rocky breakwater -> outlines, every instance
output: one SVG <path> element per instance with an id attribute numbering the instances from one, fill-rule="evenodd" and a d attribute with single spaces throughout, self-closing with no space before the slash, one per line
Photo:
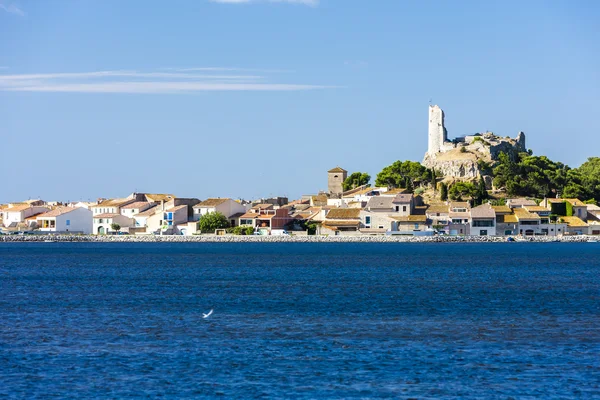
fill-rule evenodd
<path id="1" fill-rule="evenodd" d="M 397 243 L 497 243 L 508 241 L 506 237 L 480 236 L 341 236 L 241 236 L 227 235 L 223 236 L 209 235 L 184 236 L 116 235 L 52 235 L 4 235 L 0 237 L 0 242 L 67 242 L 110 243 L 199 243 L 203 242 L 210 243 L 297 243 L 334 243 L 359 242 L 368 243 L 372 242 Z M 552 237 L 540 236 L 517 239 L 517 242 L 588 242 L 593 237 L 582 235 L 572 236 Z"/>

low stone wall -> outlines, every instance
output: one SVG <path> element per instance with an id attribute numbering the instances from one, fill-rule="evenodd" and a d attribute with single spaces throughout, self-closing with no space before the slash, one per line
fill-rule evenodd
<path id="1" fill-rule="evenodd" d="M 45 242 L 49 241 L 60 242 L 87 242 L 110 243 L 133 243 L 156 242 L 179 243 L 207 242 L 214 243 L 261 243 L 284 242 L 313 243 L 373 242 L 431 243 L 503 242 L 507 242 L 507 237 L 477 236 L 377 236 L 240 236 L 228 235 L 224 236 L 208 235 L 184 236 L 124 235 L 36 235 L 1 235 L 0 242 Z M 586 242 L 591 239 L 597 240 L 597 237 L 582 235 L 574 236 L 550 237 L 545 236 L 529 237 L 517 240 L 517 242 L 523 241 L 532 242 Z"/>

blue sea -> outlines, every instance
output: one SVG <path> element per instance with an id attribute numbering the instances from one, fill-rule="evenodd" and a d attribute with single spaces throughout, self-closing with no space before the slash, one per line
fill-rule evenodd
<path id="1" fill-rule="evenodd" d="M 248 243 L 232 244 L 184 243 L 95 244 L 79 243 L 0 243 L 0 398 L 30 399 L 157 398 L 406 398 L 431 399 L 442 398 L 517 399 L 530 398 L 600 398 L 600 245 L 556 243 L 441 244 L 373 243 Z M 213 314 L 207 319 L 202 316 L 213 308 Z"/>

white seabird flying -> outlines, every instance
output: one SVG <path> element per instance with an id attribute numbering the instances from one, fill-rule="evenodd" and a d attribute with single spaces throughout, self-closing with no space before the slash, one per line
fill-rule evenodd
<path id="1" fill-rule="evenodd" d="M 203 313 L 203 318 L 207 319 L 205 318 L 207 318 L 213 313 L 213 309 L 212 309 L 207 313 Z"/>

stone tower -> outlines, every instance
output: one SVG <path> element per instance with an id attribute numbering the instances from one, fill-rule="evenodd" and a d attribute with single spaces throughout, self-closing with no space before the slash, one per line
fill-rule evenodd
<path id="1" fill-rule="evenodd" d="M 428 142 L 428 154 L 432 155 L 442 151 L 442 146 L 447 140 L 447 132 L 444 126 L 444 113 L 440 107 L 436 105 L 429 105 L 429 119 Z"/>
<path id="2" fill-rule="evenodd" d="M 347 171 L 339 167 L 337 167 L 328 171 L 328 191 L 332 198 L 340 198 L 343 193 L 343 183 L 347 177 Z"/>
<path id="3" fill-rule="evenodd" d="M 517 148 L 519 151 L 523 152 L 527 151 L 526 144 L 526 140 L 524 132 L 520 131 L 522 132 L 519 132 L 516 140 Z"/>

